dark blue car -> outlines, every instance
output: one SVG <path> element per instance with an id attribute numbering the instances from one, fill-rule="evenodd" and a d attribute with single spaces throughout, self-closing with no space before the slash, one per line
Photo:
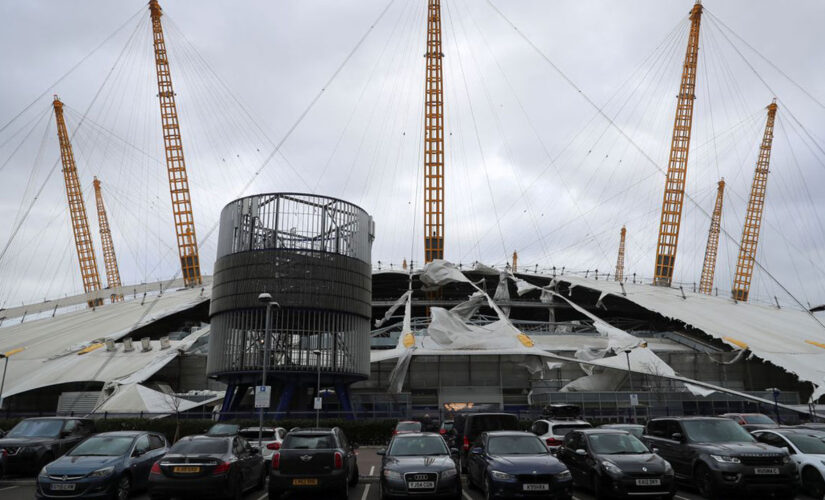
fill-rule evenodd
<path id="1" fill-rule="evenodd" d="M 566 466 L 550 454 L 546 446 L 536 435 L 527 432 L 509 431 L 483 432 L 473 444 L 468 455 L 468 469 L 470 486 L 482 489 L 488 499 L 521 498 L 568 499 L 572 498 L 572 477 Z"/>
<path id="2" fill-rule="evenodd" d="M 100 498 L 122 500 L 127 499 L 132 491 L 146 487 L 152 465 L 167 453 L 167 441 L 162 435 L 143 431 L 118 431 L 98 434 L 87 438 L 61 457 L 43 467 L 37 478 L 37 498 L 43 499 L 62 498 Z"/>

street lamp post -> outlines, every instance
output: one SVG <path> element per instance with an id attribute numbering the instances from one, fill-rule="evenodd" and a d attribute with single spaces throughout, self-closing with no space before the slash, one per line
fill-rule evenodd
<path id="1" fill-rule="evenodd" d="M 0 353 L 0 359 L 4 359 L 4 366 L 3 370 L 2 381 L 0 381 L 0 410 L 4 405 L 3 396 L 3 392 L 6 375 L 7 368 L 8 364 L 8 356 L 4 353 Z"/>
<path id="2" fill-rule="evenodd" d="M 319 349 L 311 351 L 316 355 L 317 373 L 316 398 L 320 398 L 321 363 L 321 350 Z M 314 404 L 316 413 L 316 428 L 320 427 L 319 423 L 320 415 L 320 407 L 316 404 Z"/>
<path id="3" fill-rule="evenodd" d="M 631 366 L 629 356 L 631 349 L 627 349 L 623 351 L 626 355 L 628 375 L 629 382 L 631 394 L 631 399 L 630 403 L 632 408 L 633 419 L 633 423 L 636 424 L 637 422 L 637 418 L 636 407 L 633 403 L 632 399 L 633 391 L 633 386 Z"/>
<path id="4" fill-rule="evenodd" d="M 269 362 L 270 352 L 270 341 L 272 325 L 271 313 L 271 309 L 273 305 L 280 307 L 276 302 L 272 301 L 271 294 L 265 292 L 258 295 L 259 302 L 266 304 L 265 316 L 264 345 L 264 349 L 262 367 L 262 386 L 266 388 L 267 376 L 267 367 Z M 259 432 L 258 441 L 260 453 L 263 454 L 263 447 L 262 443 L 263 439 L 264 406 L 259 409 Z M 267 394 L 271 399 L 271 390 Z"/>
<path id="5" fill-rule="evenodd" d="M 781 419 L 778 404 L 778 398 L 781 393 L 781 390 L 775 387 L 773 388 L 769 388 L 768 390 L 772 391 L 774 402 L 774 409 L 777 423 L 781 425 Z"/>

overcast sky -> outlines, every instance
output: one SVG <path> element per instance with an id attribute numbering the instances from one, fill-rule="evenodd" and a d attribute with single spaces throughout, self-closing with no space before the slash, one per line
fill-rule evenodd
<path id="1" fill-rule="evenodd" d="M 664 177 L 691 2 L 650 0 L 629 2 L 493 0 L 443 0 L 446 121 L 446 258 L 467 265 L 477 260 L 501 266 L 517 249 L 521 268 L 614 272 L 620 227 L 628 226 L 626 273 L 647 279 L 652 275 Z M 211 274 L 215 251 L 213 230 L 221 207 L 242 193 L 277 191 L 319 192 L 358 203 L 376 218 L 375 267 L 422 259 L 421 142 L 426 1 L 422 0 L 233 2 L 177 0 L 162 3 L 204 271 Z M 0 144 L 0 250 L 31 206 L 0 265 L 0 307 L 82 291 L 60 169 L 51 103 L 53 92 L 64 100 L 102 274 L 103 268 L 91 183 L 93 175 L 101 178 L 124 283 L 170 278 L 178 268 L 160 131 L 148 12 L 143 1 L 0 1 Z M 825 3 L 816 0 L 785 2 L 705 1 L 690 168 L 675 279 L 689 286 L 699 279 L 717 180 L 727 180 L 722 240 L 716 274 L 720 296 L 729 292 L 753 169 L 765 121 L 765 108 L 776 95 L 780 106 L 759 255 L 764 270 L 757 270 L 752 293 L 757 300 L 792 302 L 779 283 L 802 302 L 825 303 L 825 233 L 823 223 L 825 172 L 825 66 L 823 62 Z M 290 129 L 320 92 L 320 97 L 291 134 Z M 275 145 L 289 134 L 278 155 L 266 162 Z M 52 89 L 51 84 L 92 53 Z M 515 31 L 493 6 L 519 28 Z"/>

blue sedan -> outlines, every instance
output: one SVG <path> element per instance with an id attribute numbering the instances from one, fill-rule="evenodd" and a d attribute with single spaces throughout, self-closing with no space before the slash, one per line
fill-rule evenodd
<path id="1" fill-rule="evenodd" d="M 482 433 L 471 449 L 468 458 L 469 486 L 481 488 L 487 499 L 519 498 L 532 498 L 536 497 L 569 500 L 572 496 L 572 477 L 566 466 L 550 454 L 543 442 L 532 433 L 511 431 L 494 431 Z"/>
<path id="2" fill-rule="evenodd" d="M 167 443 L 163 435 L 141 431 L 120 431 L 99 434 L 89 437 L 60 458 L 44 466 L 37 477 L 37 498 L 43 499 L 58 498 L 92 498 L 126 500 L 133 490 L 147 487 L 150 470 L 154 462 L 163 457 L 167 450 Z"/>

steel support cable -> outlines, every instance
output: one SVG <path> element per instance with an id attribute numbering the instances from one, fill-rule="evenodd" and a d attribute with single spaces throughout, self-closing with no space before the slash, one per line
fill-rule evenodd
<path id="1" fill-rule="evenodd" d="M 40 99 L 48 94 L 52 89 L 66 78 L 109 41 L 117 35 L 122 29 L 128 25 L 139 15 L 144 11 L 143 5 L 141 8 L 130 17 L 91 51 L 84 56 L 67 71 L 41 93 L 6 123 L 0 127 L 0 134 L 12 123 L 37 103 Z"/>
<path id="2" fill-rule="evenodd" d="M 39 198 L 48 182 L 60 163 L 59 157 L 54 163 L 40 187 L 37 193 L 27 208 L 22 219 L 14 228 L 2 251 L 0 251 L 0 262 L 1 264 L 11 244 L 31 212 L 32 208 Z M 126 48 L 129 44 L 127 39 L 127 44 L 120 52 L 112 67 L 109 70 L 100 87 L 98 88 L 81 119 L 74 129 L 71 136 L 72 141 L 77 132 L 82 126 L 89 112 L 96 102 L 102 91 L 106 85 L 123 56 Z M 140 24 L 139 22 L 135 29 L 130 36 L 129 41 L 134 37 Z M 36 99 L 39 99 L 53 87 L 50 87 Z M 127 23 L 131 21 L 135 16 L 133 15 Z M 55 83 L 59 83 L 65 76 Z M 30 108 L 33 103 L 26 107 Z M 121 27 L 116 31 L 120 31 Z"/>
<path id="3" fill-rule="evenodd" d="M 599 109 L 588 121 L 565 145 L 554 158 L 552 157 L 545 143 L 536 130 L 533 131 L 540 143 L 548 159 L 550 160 L 541 172 L 533 178 L 529 184 L 531 186 L 537 185 L 537 181 L 552 167 L 556 168 L 555 166 L 561 157 L 596 120 L 600 116 Z M 622 85 L 618 86 L 616 91 L 607 99 L 604 108 L 611 103 L 619 94 L 624 87 L 633 77 L 658 51 L 666 42 L 670 37 L 674 37 L 674 47 L 676 38 L 674 35 L 681 30 L 684 31 L 684 20 L 677 24 L 659 45 L 656 49 L 649 54 L 632 72 Z M 491 229 L 488 229 L 474 246 L 468 252 L 478 247 L 481 239 L 485 237 Z M 514 208 L 517 202 L 513 202 L 505 211 L 504 215 Z M 618 113 L 623 109 L 624 105 L 616 112 Z M 533 127 L 532 121 L 527 122 Z M 607 124 L 605 130 L 610 127 Z M 599 137 L 594 144 L 600 140 Z M 560 172 L 556 169 L 557 174 Z"/>
<path id="4" fill-rule="evenodd" d="M 493 104 L 489 89 L 485 79 L 481 78 L 481 84 L 490 109 L 494 117 L 498 133 L 504 141 L 505 151 L 508 157 L 508 162 L 511 168 L 511 172 L 516 181 L 517 185 L 526 207 L 535 231 L 539 233 L 539 225 L 533 209 L 520 178 L 515 169 L 515 163 L 513 160 L 513 155 L 505 132 L 502 126 L 501 119 Z M 474 16 L 470 13 L 469 17 L 473 24 L 476 30 L 481 36 L 482 40 L 496 65 L 509 87 L 511 92 L 515 97 L 521 107 L 521 102 L 515 94 L 514 89 L 510 81 L 500 64 L 482 31 L 479 28 Z M 456 39 L 455 31 L 452 12 L 449 3 L 446 3 L 449 17 L 450 27 Z M 548 253 L 545 241 L 541 240 L 541 246 L 544 256 L 547 261 L 552 261 Z M 466 40 L 469 40 L 468 31 L 462 22 L 461 26 Z M 476 66 L 480 66 L 472 50 L 470 50 L 470 54 Z M 467 8 L 466 2 L 464 3 L 465 9 Z"/>
<path id="5" fill-rule="evenodd" d="M 665 176 L 666 172 L 620 127 L 579 87 L 529 38 L 493 4 L 491 0 L 486 1 L 505 22 L 511 26 L 527 44 L 531 46 L 542 59 L 546 62 L 589 104 L 613 127 L 633 145 L 652 166 Z M 809 311 L 781 282 L 758 261 L 754 258 L 754 263 L 790 297 L 803 309 Z M 710 219 L 710 214 L 686 192 L 685 196 L 706 218 Z M 825 330 L 825 325 L 811 312 L 810 316 Z M 720 232 L 735 243 L 735 239 L 726 231 L 720 228 Z M 767 86 L 763 79 L 759 77 L 763 82 Z M 754 68 L 749 65 L 754 72 Z"/>

